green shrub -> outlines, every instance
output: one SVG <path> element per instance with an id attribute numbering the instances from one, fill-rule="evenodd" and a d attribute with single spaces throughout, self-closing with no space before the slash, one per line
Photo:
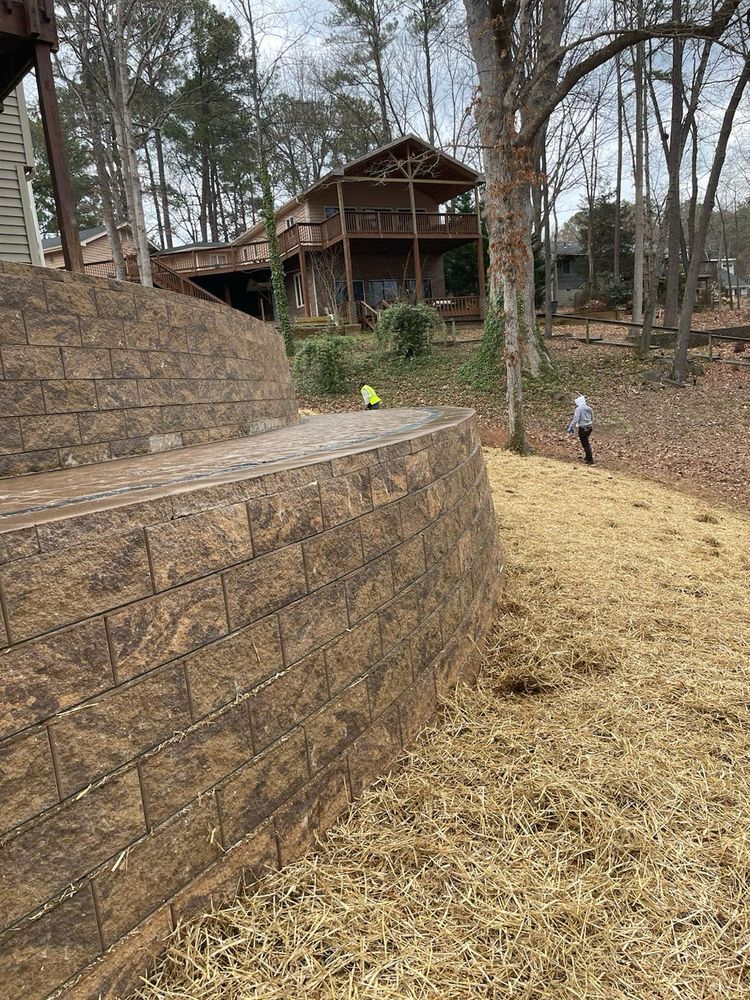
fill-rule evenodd
<path id="1" fill-rule="evenodd" d="M 485 321 L 482 340 L 478 348 L 459 368 L 459 378 L 474 388 L 482 390 L 497 390 L 504 377 L 504 314 L 499 311 L 489 311 Z"/>
<path id="2" fill-rule="evenodd" d="M 375 329 L 375 333 L 379 343 L 396 356 L 410 358 L 430 353 L 432 337 L 436 333 L 444 333 L 445 327 L 442 319 L 437 311 L 423 303 L 398 302 L 388 307 L 382 312 Z"/>
<path id="3" fill-rule="evenodd" d="M 334 335 L 307 339 L 298 344 L 293 363 L 293 374 L 298 388 L 313 393 L 334 394 L 346 392 L 349 387 L 350 366 L 349 361 L 354 344 L 353 338 Z"/>

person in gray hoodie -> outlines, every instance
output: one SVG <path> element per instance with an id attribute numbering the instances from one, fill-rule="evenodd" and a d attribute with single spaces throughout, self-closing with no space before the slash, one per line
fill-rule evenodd
<path id="1" fill-rule="evenodd" d="M 589 439 L 593 429 L 593 411 L 582 394 L 575 398 L 575 411 L 572 419 L 568 427 L 568 433 L 573 434 L 577 428 L 579 439 L 584 451 L 584 460 L 586 464 L 595 464 Z"/>

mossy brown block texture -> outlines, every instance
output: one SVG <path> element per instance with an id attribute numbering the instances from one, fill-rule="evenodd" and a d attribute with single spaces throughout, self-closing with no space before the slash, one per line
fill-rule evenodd
<path id="1" fill-rule="evenodd" d="M 0 417 L 15 420 L 15 424 L 0 424 L 0 478 L 103 462 L 131 455 L 156 453 L 210 440 L 219 440 L 276 429 L 297 422 L 298 414 L 282 339 L 276 329 L 219 303 L 205 302 L 162 290 L 29 266 L 10 273 L 3 263 L 0 286 Z"/>
<path id="2" fill-rule="evenodd" d="M 314 418 L 271 434 L 9 480 L 0 504 L 0 671 L 0 1000 L 127 996 L 176 924 L 249 888 L 267 868 L 287 863 L 312 847 L 362 790 L 389 770 L 436 713 L 441 697 L 476 671 L 482 638 L 491 622 L 503 581 L 492 502 L 472 411 L 446 409 L 348 414 Z M 164 338 L 160 323 L 190 315 L 190 303 L 162 313 L 156 292 L 124 351 L 160 352 L 153 371 L 173 373 L 181 337 Z M 113 306 L 104 333 L 121 324 L 139 295 L 93 285 L 93 295 L 65 297 L 65 308 Z M 148 424 L 154 411 L 115 410 L 79 418 L 82 436 Z M 105 363 L 98 345 L 76 360 L 76 374 L 96 380 Z M 223 326 L 208 310 L 199 329 L 216 349 Z M 238 372 L 253 359 L 254 340 L 233 358 Z"/>

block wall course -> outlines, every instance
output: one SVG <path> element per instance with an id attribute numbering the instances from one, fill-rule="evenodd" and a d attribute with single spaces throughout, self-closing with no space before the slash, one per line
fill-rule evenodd
<path id="1" fill-rule="evenodd" d="M 299 419 L 282 339 L 275 329 L 218 304 L 200 303 L 175 294 L 124 283 L 92 284 L 89 277 L 24 266 L 27 272 L 0 272 L 0 418 L 24 418 L 26 423 L 4 428 L 0 477 L 94 463 L 282 427 Z M 97 418 L 126 410 L 129 418 L 119 423 Z"/>
<path id="2" fill-rule="evenodd" d="M 45 907 L 44 917 L 32 924 L 49 943 L 49 979 L 38 978 L 40 1000 L 67 981 L 66 997 L 97 995 L 94 984 L 125 983 L 172 926 L 255 879 L 257 869 L 298 858 L 369 783 L 387 771 L 436 711 L 439 697 L 476 668 L 475 647 L 491 619 L 500 575 L 493 512 L 478 440 L 471 429 L 449 429 L 305 467 L 172 494 L 166 498 L 47 523 L 0 537 L 0 588 L 10 628 L 0 675 L 0 795 L 8 805 L 0 833 L 0 892 L 8 903 L 5 930 L 26 949 L 24 927 Z M 68 961 L 61 922 L 75 899 Z M 91 964 L 112 943 L 115 950 Z"/>

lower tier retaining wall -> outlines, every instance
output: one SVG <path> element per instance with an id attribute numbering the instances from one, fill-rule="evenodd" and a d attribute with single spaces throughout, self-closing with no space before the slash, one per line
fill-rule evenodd
<path id="1" fill-rule="evenodd" d="M 0 659 L 0 900 L 0 998 L 41 1000 L 61 990 L 66 999 L 126 996 L 175 924 L 234 895 L 269 866 L 282 865 L 301 855 L 367 785 L 385 772 L 435 712 L 439 697 L 476 667 L 480 640 L 491 623 L 503 577 L 492 502 L 474 420 L 465 416 L 440 431 L 331 460 L 44 524 L 13 534 L 13 544 L 0 549 L 0 592 L 7 631 Z"/>

